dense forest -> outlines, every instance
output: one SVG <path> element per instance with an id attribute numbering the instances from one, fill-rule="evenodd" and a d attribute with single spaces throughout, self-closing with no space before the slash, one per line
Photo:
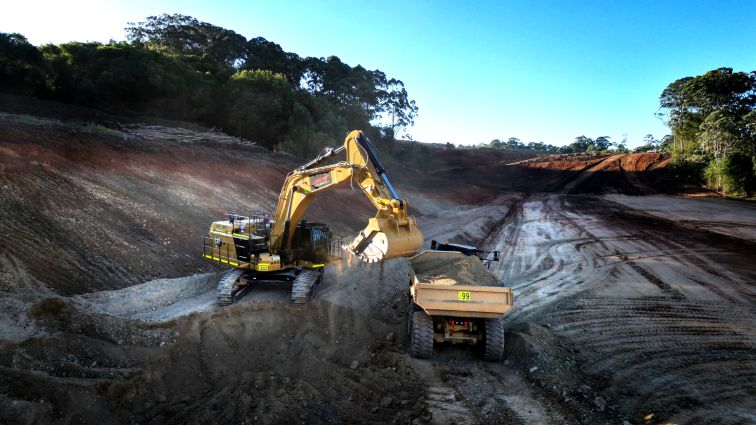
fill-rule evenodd
<path id="1" fill-rule="evenodd" d="M 756 72 L 735 72 L 730 68 L 720 68 L 698 76 L 681 78 L 668 85 L 660 97 L 661 107 L 665 111 L 663 115 L 672 131 L 670 151 L 679 167 L 688 169 L 701 178 L 712 188 L 725 193 L 750 197 L 756 189 Z"/>
<path id="2" fill-rule="evenodd" d="M 412 125 L 419 107 L 410 99 L 402 81 L 387 76 L 382 71 L 347 65 L 334 55 L 326 58 L 301 57 L 262 37 L 248 39 L 237 33 L 188 16 L 163 14 L 138 23 L 128 23 L 126 41 L 103 44 L 74 42 L 57 45 L 32 46 L 22 34 L 0 33 L 0 92 L 36 97 L 95 108 L 116 114 L 140 116 L 144 115 L 190 121 L 222 129 L 231 134 L 249 139 L 269 148 L 277 148 L 302 157 L 311 156 L 324 146 L 342 138 L 349 129 L 362 128 L 378 139 L 391 140 L 406 127 Z"/>

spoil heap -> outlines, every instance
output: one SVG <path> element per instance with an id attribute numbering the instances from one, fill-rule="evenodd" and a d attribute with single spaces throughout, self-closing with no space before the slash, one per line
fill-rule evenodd
<path id="1" fill-rule="evenodd" d="M 496 286 L 501 286 L 501 282 L 485 267 L 477 256 L 468 256 L 455 252 L 427 252 L 411 260 L 411 265 L 420 283 L 430 283 L 436 285 Z"/>

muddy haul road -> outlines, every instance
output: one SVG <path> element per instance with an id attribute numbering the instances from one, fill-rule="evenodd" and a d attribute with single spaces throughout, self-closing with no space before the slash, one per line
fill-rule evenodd
<path id="1" fill-rule="evenodd" d="M 529 197 L 514 208 L 505 225 L 485 241 L 488 249 L 501 249 L 505 261 L 493 263 L 499 276 L 514 290 L 516 306 L 510 317 L 509 362 L 519 363 L 530 381 L 540 387 L 549 404 L 567 418 L 589 423 L 756 423 L 756 250 L 753 244 L 705 232 L 696 232 L 650 217 L 597 197 L 557 195 L 539 195 Z M 486 376 L 507 374 L 507 365 L 488 365 Z M 479 379 L 458 379 L 463 389 Z M 559 415 L 550 415 L 543 423 L 556 422 Z"/>

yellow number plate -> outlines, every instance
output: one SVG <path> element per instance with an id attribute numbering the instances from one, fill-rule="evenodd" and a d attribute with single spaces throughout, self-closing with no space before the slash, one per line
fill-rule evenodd
<path id="1" fill-rule="evenodd" d="M 471 296 L 469 291 L 458 291 L 458 300 L 463 301 L 469 301 L 471 300 Z"/>
<path id="2" fill-rule="evenodd" d="M 268 271 L 269 267 L 268 265 L 259 265 L 258 267 L 258 271 Z"/>

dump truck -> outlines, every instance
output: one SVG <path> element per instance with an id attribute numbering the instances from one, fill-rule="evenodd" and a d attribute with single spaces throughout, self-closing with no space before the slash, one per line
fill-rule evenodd
<path id="1" fill-rule="evenodd" d="M 470 344 L 479 346 L 485 359 L 491 361 L 501 361 L 504 355 L 505 341 L 504 317 L 513 307 L 512 289 L 504 287 L 487 266 L 492 261 L 498 261 L 498 252 L 480 250 L 472 246 L 431 241 L 431 250 L 423 251 L 410 259 L 409 312 L 408 332 L 410 337 L 409 348 L 411 356 L 419 358 L 431 358 L 433 353 L 434 343 Z"/>

